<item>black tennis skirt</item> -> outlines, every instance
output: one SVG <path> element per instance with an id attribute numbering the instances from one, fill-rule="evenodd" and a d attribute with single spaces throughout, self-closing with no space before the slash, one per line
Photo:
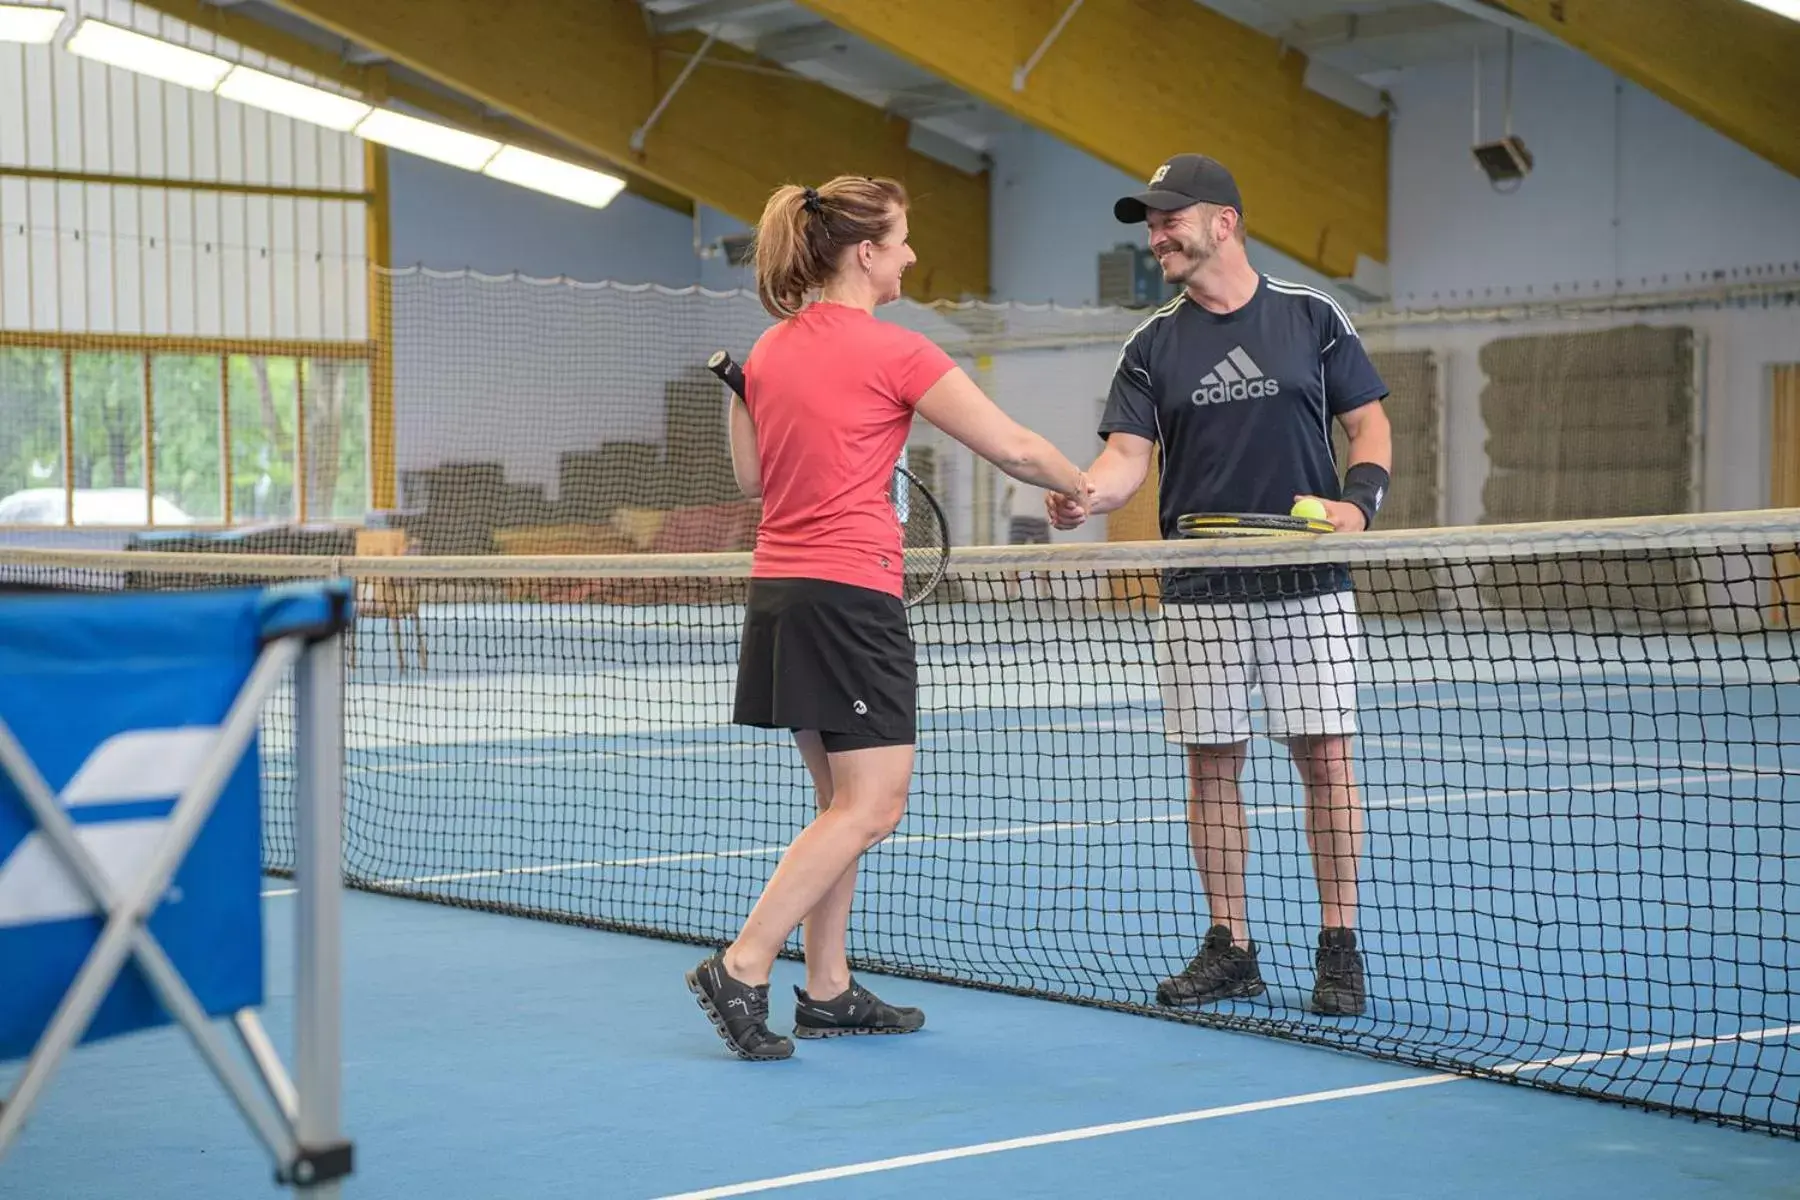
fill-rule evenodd
<path id="1" fill-rule="evenodd" d="M 751 579 L 741 642 L 733 718 L 736 723 L 758 727 L 819 731 L 829 752 L 915 743 L 917 672 L 914 645 L 900 598 L 881 591 L 818 579 Z"/>

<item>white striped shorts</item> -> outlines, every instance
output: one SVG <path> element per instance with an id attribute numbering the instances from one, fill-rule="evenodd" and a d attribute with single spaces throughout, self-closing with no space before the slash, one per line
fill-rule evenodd
<path id="1" fill-rule="evenodd" d="M 1361 628 L 1351 590 L 1286 600 L 1164 604 L 1161 608 L 1157 658 L 1166 739 L 1183 745 L 1213 745 L 1246 741 L 1251 735 L 1250 717 L 1253 693 L 1260 689 L 1272 738 L 1356 732 L 1356 672 L 1363 653 Z"/>

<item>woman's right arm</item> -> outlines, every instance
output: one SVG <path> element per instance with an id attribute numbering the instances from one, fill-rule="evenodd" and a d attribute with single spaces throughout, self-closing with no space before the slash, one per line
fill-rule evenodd
<path id="1" fill-rule="evenodd" d="M 917 413 L 1012 477 L 1077 499 L 1086 507 L 1088 485 L 1080 470 L 1045 438 L 1019 424 L 998 407 L 959 366 L 946 373 L 921 396 L 916 407 Z"/>
<path id="2" fill-rule="evenodd" d="M 748 499 L 759 499 L 762 493 L 760 456 L 757 446 L 754 426 L 745 402 L 742 398 L 733 395 L 728 402 L 728 439 L 734 476 L 741 493 Z"/>

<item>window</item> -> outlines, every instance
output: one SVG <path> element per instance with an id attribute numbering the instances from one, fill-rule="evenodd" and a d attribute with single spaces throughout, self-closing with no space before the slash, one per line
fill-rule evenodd
<path id="1" fill-rule="evenodd" d="M 64 355 L 59 351 L 24 347 L 0 347 L 0 520 L 14 520 L 6 514 L 6 499 L 42 489 L 64 489 L 63 432 Z M 26 501 L 14 500 L 14 509 Z"/>
<path id="2" fill-rule="evenodd" d="M 229 361 L 230 454 L 233 519 L 241 523 L 292 519 L 298 516 L 296 422 L 298 391 L 297 361 L 291 358 L 233 355 Z"/>
<path id="3" fill-rule="evenodd" d="M 78 352 L 73 355 L 73 435 L 71 439 L 77 524 L 146 524 L 149 519 L 149 494 L 145 491 L 144 446 L 145 377 L 142 357 L 128 354 Z"/>
<path id="4" fill-rule="evenodd" d="M 154 415 L 154 487 L 157 497 L 166 499 L 198 523 L 221 523 L 224 517 L 221 393 L 223 382 L 219 357 L 157 354 L 152 359 L 152 407 Z"/>
<path id="5" fill-rule="evenodd" d="M 368 417 L 369 367 L 365 361 L 336 359 L 307 359 L 304 364 L 303 408 L 305 415 L 305 445 L 307 513 L 310 520 L 361 520 L 368 508 Z"/>
<path id="6" fill-rule="evenodd" d="M 255 354 L 188 342 L 165 349 L 109 346 L 103 336 L 61 346 L 0 346 L 0 524 L 169 525 L 362 520 L 368 503 L 370 362 L 360 358 Z"/>

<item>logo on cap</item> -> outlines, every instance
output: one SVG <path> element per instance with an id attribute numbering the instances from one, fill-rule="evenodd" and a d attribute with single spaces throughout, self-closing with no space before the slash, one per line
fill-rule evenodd
<path id="1" fill-rule="evenodd" d="M 1169 169 L 1169 164 L 1164 164 L 1158 168 L 1149 181 L 1149 186 L 1154 186 L 1160 183 L 1165 177 Z"/>

